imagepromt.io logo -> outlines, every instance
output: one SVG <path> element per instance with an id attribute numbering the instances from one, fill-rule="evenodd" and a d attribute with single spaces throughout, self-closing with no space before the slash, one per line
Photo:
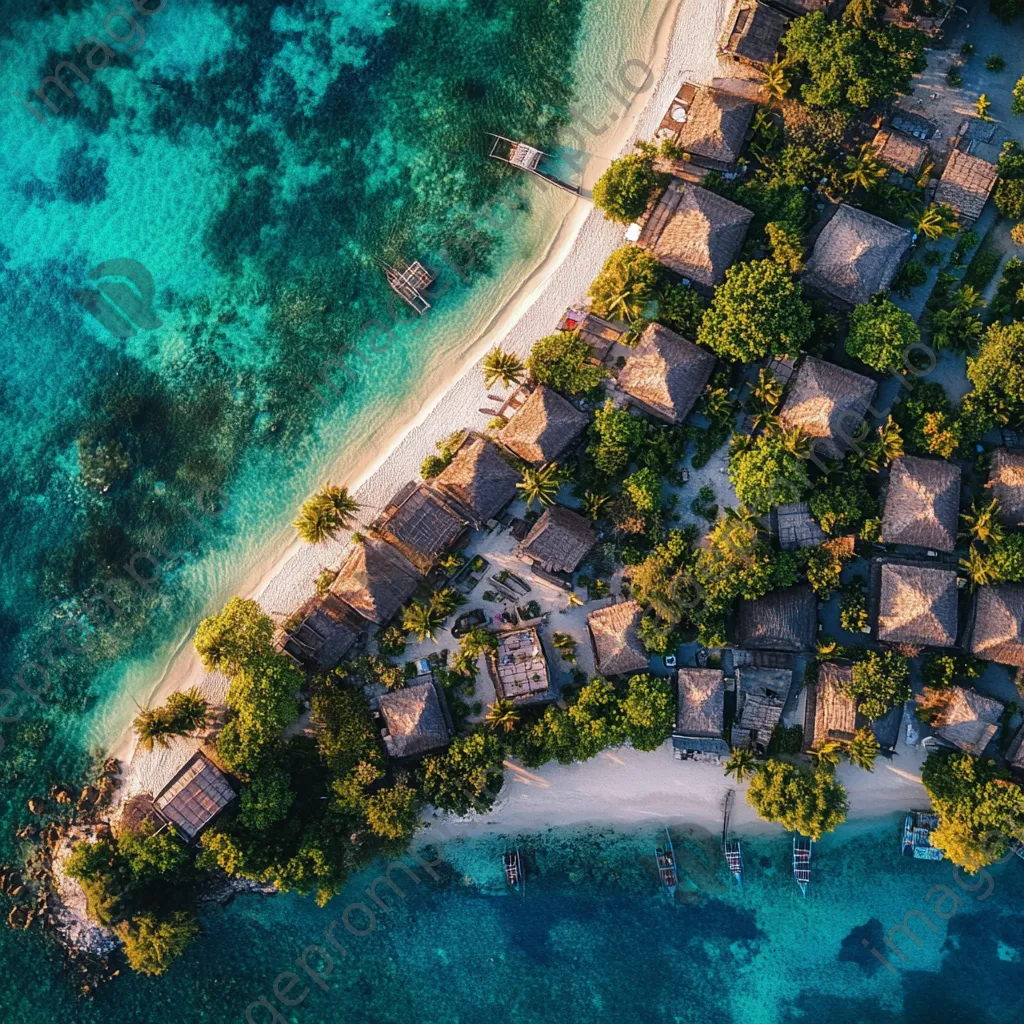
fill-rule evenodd
<path id="1" fill-rule="evenodd" d="M 143 265 L 133 259 L 116 259 L 102 262 L 90 271 L 89 278 L 99 282 L 96 289 L 82 289 L 72 292 L 73 298 L 112 335 L 119 339 L 131 338 L 140 330 L 151 330 L 162 326 L 162 322 L 152 311 L 155 290 L 153 277 Z M 132 287 L 120 280 L 98 280 L 106 277 L 123 279 L 131 283 Z"/>

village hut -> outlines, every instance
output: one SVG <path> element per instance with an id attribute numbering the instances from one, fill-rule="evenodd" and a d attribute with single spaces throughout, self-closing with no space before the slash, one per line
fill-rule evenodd
<path id="1" fill-rule="evenodd" d="M 958 522 L 961 469 L 946 461 L 905 456 L 892 461 L 881 531 L 883 543 L 921 547 L 950 553 L 955 548 Z"/>
<path id="2" fill-rule="evenodd" d="M 645 670 L 650 662 L 639 636 L 639 626 L 643 612 L 639 604 L 634 601 L 625 601 L 591 612 L 587 619 L 597 672 L 602 675 L 612 677 Z"/>
<path id="3" fill-rule="evenodd" d="M 804 284 L 825 294 L 845 305 L 854 306 L 867 302 L 875 294 L 887 291 L 909 252 L 912 240 L 912 232 L 845 203 L 837 206 L 817 238 L 803 276 Z"/>
<path id="4" fill-rule="evenodd" d="M 925 161 L 929 154 L 929 148 L 926 142 L 891 127 L 879 129 L 872 144 L 876 156 L 879 161 L 900 174 L 916 179 L 920 173 Z"/>
<path id="5" fill-rule="evenodd" d="M 999 521 L 1008 527 L 1018 527 L 1024 525 L 1024 452 L 998 449 L 994 454 L 987 484 L 993 496 L 999 503 Z"/>
<path id="6" fill-rule="evenodd" d="M 719 56 L 730 57 L 735 61 L 763 71 L 774 61 L 780 41 L 786 30 L 789 19 L 758 0 L 738 0 L 727 17 L 725 30 L 719 44 Z"/>
<path id="7" fill-rule="evenodd" d="M 674 181 L 664 192 L 645 224 L 640 237 L 640 244 L 650 249 L 660 262 L 695 285 L 706 290 L 720 284 L 728 267 L 737 259 L 753 215 L 752 211 L 699 186 Z"/>
<path id="8" fill-rule="evenodd" d="M 981 659 L 1024 669 L 1024 584 L 1007 584 L 998 586 L 982 587 L 977 592 L 970 648 L 972 653 Z"/>
<path id="9" fill-rule="evenodd" d="M 957 572 L 951 568 L 893 563 L 886 563 L 881 566 L 879 611 L 877 630 L 878 640 L 889 644 L 905 644 L 917 647 L 950 647 L 956 644 L 958 616 Z"/>
<path id="10" fill-rule="evenodd" d="M 550 686 L 550 677 L 547 662 L 537 628 L 498 632 L 498 647 L 488 655 L 487 662 L 497 698 L 501 700 L 510 700 L 518 704 L 536 704 L 554 699 Z"/>
<path id="11" fill-rule="evenodd" d="M 482 528 L 517 496 L 516 485 L 522 478 L 492 442 L 477 437 L 461 447 L 450 464 L 433 480 L 433 487 L 477 529 Z"/>
<path id="12" fill-rule="evenodd" d="M 815 453 L 822 452 L 827 458 L 841 459 L 854 440 L 861 438 L 865 417 L 875 397 L 876 385 L 870 378 L 808 355 L 803 361 L 779 417 L 781 425 L 787 430 L 798 429 L 812 438 Z"/>
<path id="13" fill-rule="evenodd" d="M 736 667 L 736 694 L 737 704 L 736 719 L 731 734 L 733 747 L 752 745 L 755 750 L 765 751 L 775 728 L 780 724 L 782 715 L 792 684 L 792 671 L 788 669 L 751 666 Z"/>
<path id="14" fill-rule="evenodd" d="M 813 589 L 807 584 L 776 590 L 758 599 L 745 599 L 740 602 L 736 624 L 736 644 L 742 648 L 795 652 L 812 650 L 817 633 L 817 606 Z"/>
<path id="15" fill-rule="evenodd" d="M 977 156 L 954 150 L 951 154 L 935 192 L 934 200 L 937 204 L 949 206 L 956 212 L 962 226 L 969 227 L 979 218 L 995 184 L 997 173 L 997 165 Z"/>
<path id="16" fill-rule="evenodd" d="M 548 573 L 573 573 L 595 544 L 596 537 L 589 521 L 575 512 L 561 505 L 553 505 L 546 510 L 534 525 L 517 550 L 517 555 Z"/>
<path id="17" fill-rule="evenodd" d="M 678 759 L 713 759 L 728 758 L 731 749 L 724 738 L 725 720 L 725 685 L 723 673 L 720 669 L 694 668 L 682 668 L 677 673 L 677 712 L 673 740 L 674 756 Z"/>
<path id="18" fill-rule="evenodd" d="M 234 801 L 236 795 L 227 777 L 199 750 L 193 755 L 153 800 L 153 807 L 164 820 L 174 826 L 188 842 L 192 842 L 220 814 Z"/>
<path id="19" fill-rule="evenodd" d="M 1022 725 L 1011 742 L 1006 754 L 1006 759 L 1011 769 L 1018 774 L 1024 773 L 1024 725 Z"/>
<path id="20" fill-rule="evenodd" d="M 314 597 L 305 602 L 291 618 L 295 625 L 279 629 L 275 636 L 275 649 L 288 656 L 299 668 L 325 671 L 335 667 L 354 646 L 367 622 L 346 603 L 330 593 L 322 598 Z"/>
<path id="21" fill-rule="evenodd" d="M 428 571 L 440 556 L 462 536 L 467 527 L 467 522 L 447 504 L 439 494 L 427 485 L 406 486 L 386 509 L 377 526 L 377 534 L 393 545 L 422 572 Z"/>
<path id="22" fill-rule="evenodd" d="M 443 693 L 432 676 L 420 677 L 411 684 L 382 694 L 377 700 L 378 710 L 384 724 L 382 737 L 388 756 L 397 759 L 419 757 L 441 750 L 447 746 L 454 732 L 453 726 Z"/>
<path id="23" fill-rule="evenodd" d="M 329 593 L 345 603 L 369 623 L 384 625 L 392 619 L 402 605 L 413 595 L 421 580 L 420 572 L 399 550 L 388 543 L 373 537 L 367 537 L 352 545 L 335 580 L 330 586 Z"/>
<path id="24" fill-rule="evenodd" d="M 715 169 L 728 170 L 740 155 L 755 107 L 752 101 L 715 89 L 703 87 L 697 91 L 679 135 L 679 144 L 695 163 Z"/>
<path id="25" fill-rule="evenodd" d="M 705 387 L 715 364 L 714 355 L 659 324 L 650 324 L 645 331 L 640 342 L 619 373 L 617 382 L 619 389 L 629 395 L 637 406 L 645 412 L 669 424 L 679 424 L 685 420 Z"/>
<path id="26" fill-rule="evenodd" d="M 502 445 L 525 462 L 538 466 L 557 461 L 571 448 L 589 423 L 589 417 L 552 389 L 542 385 L 538 386 L 497 436 Z"/>
<path id="27" fill-rule="evenodd" d="M 981 757 L 986 747 L 997 731 L 999 721 L 1005 706 L 997 701 L 983 696 L 973 689 L 954 686 L 939 693 L 942 704 L 938 715 L 932 721 L 932 727 L 941 738 L 976 757 Z"/>
<path id="28" fill-rule="evenodd" d="M 804 725 L 804 745 L 807 750 L 814 749 L 823 743 L 832 741 L 847 742 L 852 739 L 858 725 L 856 700 L 845 692 L 852 681 L 852 667 L 834 662 L 825 662 L 818 665 L 818 675 L 816 683 L 807 690 Z"/>

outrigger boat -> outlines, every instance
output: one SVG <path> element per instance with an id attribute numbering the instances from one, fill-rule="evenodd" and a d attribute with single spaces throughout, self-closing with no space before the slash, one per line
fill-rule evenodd
<path id="1" fill-rule="evenodd" d="M 519 892 L 524 882 L 524 874 L 522 868 L 522 860 L 520 852 L 518 848 L 512 851 L 506 851 L 504 855 L 504 868 L 507 881 L 510 887 Z"/>
<path id="2" fill-rule="evenodd" d="M 670 898 L 674 898 L 677 886 L 677 879 L 676 864 L 673 847 L 670 835 L 666 826 L 665 830 L 666 840 L 666 846 L 656 846 L 656 859 L 660 880 L 668 892 Z"/>
<path id="3" fill-rule="evenodd" d="M 936 861 L 941 861 L 945 856 L 944 852 L 931 846 L 930 839 L 930 832 L 938 826 L 939 821 L 938 816 L 928 812 L 920 811 L 911 811 L 906 816 L 903 830 L 902 851 L 904 856 L 910 855 L 917 859 Z"/>
<path id="4" fill-rule="evenodd" d="M 810 870 L 812 847 L 812 839 L 795 834 L 793 841 L 793 867 L 794 877 L 801 891 L 802 895 L 806 896 L 807 888 L 810 878 Z"/>
<path id="5" fill-rule="evenodd" d="M 742 886 L 743 880 L 743 870 L 740 840 L 736 839 L 731 839 L 726 841 L 725 846 L 725 855 L 731 874 L 738 884 Z"/>

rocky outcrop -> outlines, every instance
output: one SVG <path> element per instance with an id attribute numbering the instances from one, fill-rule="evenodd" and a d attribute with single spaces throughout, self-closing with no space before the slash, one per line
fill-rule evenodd
<path id="1" fill-rule="evenodd" d="M 42 797 L 31 797 L 28 801 L 28 808 L 31 813 L 39 816 L 45 812 L 47 805 L 46 800 Z"/>

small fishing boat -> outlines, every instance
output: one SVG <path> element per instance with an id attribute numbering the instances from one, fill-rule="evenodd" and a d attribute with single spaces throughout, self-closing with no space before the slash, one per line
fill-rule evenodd
<path id="1" fill-rule="evenodd" d="M 907 814 L 904 824 L 902 843 L 902 852 L 904 856 L 910 855 L 917 859 L 936 861 L 941 861 L 945 856 L 944 852 L 931 846 L 930 839 L 930 832 L 938 826 L 938 817 L 930 812 L 920 811 L 912 811 Z"/>
<path id="2" fill-rule="evenodd" d="M 670 898 L 674 898 L 677 886 L 677 873 L 673 847 L 670 835 L 666 826 L 665 831 L 666 841 L 664 846 L 656 845 L 656 861 L 660 879 L 669 894 Z"/>
<path id="3" fill-rule="evenodd" d="M 743 880 L 743 870 L 741 849 L 741 845 L 739 839 L 731 839 L 726 841 L 725 846 L 725 855 L 731 874 L 738 884 L 742 886 Z"/>
<path id="4" fill-rule="evenodd" d="M 507 881 L 510 887 L 518 891 L 522 888 L 524 878 L 522 867 L 522 860 L 520 852 L 518 848 L 514 850 L 504 852 L 504 868 Z"/>
<path id="5" fill-rule="evenodd" d="M 812 847 L 812 839 L 795 834 L 793 841 L 793 867 L 794 877 L 801 891 L 802 895 L 806 896 L 807 889 L 810 879 L 810 871 Z"/>

